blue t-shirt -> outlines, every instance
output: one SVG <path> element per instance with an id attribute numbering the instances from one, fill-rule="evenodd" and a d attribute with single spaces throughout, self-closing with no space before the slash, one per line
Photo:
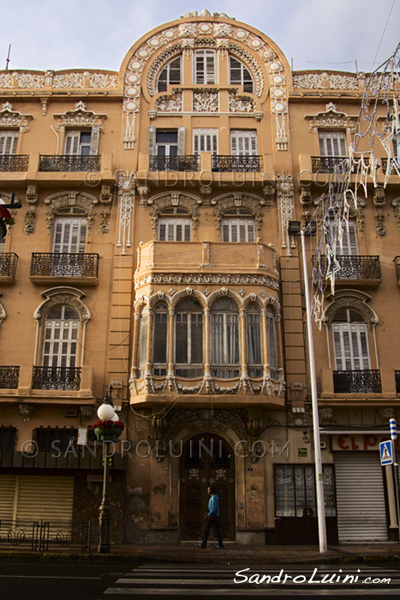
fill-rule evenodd
<path id="1" fill-rule="evenodd" d="M 220 517 L 219 502 L 218 496 L 214 493 L 209 500 L 208 507 L 208 516 L 215 515 L 213 516 Z"/>

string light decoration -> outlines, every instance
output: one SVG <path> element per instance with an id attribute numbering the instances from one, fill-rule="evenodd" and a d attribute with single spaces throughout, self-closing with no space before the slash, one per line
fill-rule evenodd
<path id="1" fill-rule="evenodd" d="M 392 56 L 372 73 L 367 80 L 355 129 L 349 149 L 349 156 L 336 164 L 328 188 L 328 193 L 323 195 L 318 201 L 317 217 L 319 225 L 319 233 L 316 250 L 314 255 L 312 276 L 315 289 L 311 305 L 312 315 L 320 330 L 324 311 L 324 299 L 327 288 L 334 296 L 336 274 L 340 271 L 341 267 L 337 257 L 341 252 L 343 237 L 346 232 L 349 237 L 349 218 L 359 212 L 359 192 L 367 198 L 367 183 L 371 182 L 377 188 L 377 172 L 380 167 L 384 174 L 383 188 L 387 185 L 390 174 L 400 176 L 400 161 L 393 142 L 400 133 L 400 43 Z M 381 160 L 376 157 L 375 153 L 382 145 L 387 158 Z"/>

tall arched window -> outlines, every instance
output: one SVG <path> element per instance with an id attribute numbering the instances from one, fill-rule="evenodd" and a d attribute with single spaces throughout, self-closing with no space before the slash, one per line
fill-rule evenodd
<path id="1" fill-rule="evenodd" d="M 153 346 L 153 374 L 157 376 L 165 376 L 167 373 L 167 365 L 168 323 L 168 312 L 167 305 L 163 302 L 158 302 L 154 308 Z"/>
<path id="2" fill-rule="evenodd" d="M 262 377 L 263 369 L 262 361 L 261 324 L 261 319 L 260 310 L 258 306 L 254 301 L 248 305 L 246 313 L 247 325 L 247 355 L 248 373 L 249 377 Z"/>
<path id="3" fill-rule="evenodd" d="M 167 91 L 167 86 L 170 84 L 181 84 L 181 57 L 179 56 L 171 60 L 161 71 L 158 78 L 157 87 L 157 92 L 163 92 Z"/>
<path id="4" fill-rule="evenodd" d="M 368 335 L 367 326 L 363 317 L 358 311 L 350 308 L 343 308 L 336 313 L 333 319 L 332 324 L 336 370 L 366 370 L 370 369 L 370 361 L 368 343 Z"/>
<path id="5" fill-rule="evenodd" d="M 140 315 L 139 327 L 138 344 L 138 355 L 137 360 L 138 374 L 139 378 L 145 377 L 144 376 L 147 361 L 148 329 L 148 309 L 144 307 Z"/>
<path id="6" fill-rule="evenodd" d="M 234 85 L 243 85 L 243 91 L 251 93 L 253 92 L 253 80 L 250 72 L 245 65 L 235 58 L 231 56 L 229 58 L 229 73 L 230 83 Z"/>
<path id="7" fill-rule="evenodd" d="M 50 311 L 45 320 L 44 329 L 44 336 L 42 362 L 42 366 L 61 367 L 75 367 L 77 362 L 79 317 L 76 311 L 72 308 L 68 306 L 57 306 Z"/>
<path id="8" fill-rule="evenodd" d="M 266 310 L 267 337 L 268 355 L 268 362 L 270 370 L 270 375 L 272 379 L 278 379 L 278 366 L 279 368 L 278 355 L 277 333 L 276 328 L 276 316 L 272 308 L 269 305 Z"/>
<path id="9" fill-rule="evenodd" d="M 176 375 L 191 378 L 203 376 L 203 313 L 202 308 L 199 302 L 193 298 L 188 297 L 181 300 L 176 306 L 175 319 L 175 353 Z"/>
<path id="10" fill-rule="evenodd" d="M 240 354 L 239 331 L 239 317 L 237 305 L 229 298 L 220 298 L 213 303 L 211 315 L 211 351 L 212 373 L 213 377 L 228 378 L 238 377 L 240 372 Z"/>

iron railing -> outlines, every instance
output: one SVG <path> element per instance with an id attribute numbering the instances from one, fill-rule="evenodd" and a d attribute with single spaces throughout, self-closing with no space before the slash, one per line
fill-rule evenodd
<path id="1" fill-rule="evenodd" d="M 341 268 L 336 272 L 335 278 L 340 280 L 341 279 L 380 280 L 382 276 L 379 256 L 369 256 L 337 255 L 336 258 Z M 321 266 L 322 272 L 326 277 L 328 264 L 326 256 L 321 256 Z M 313 267 L 317 266 L 316 265 L 315 257 L 313 257 Z"/>
<path id="2" fill-rule="evenodd" d="M 42 366 L 34 366 L 33 371 L 32 388 L 37 389 L 75 390 L 79 390 L 81 382 L 81 367 L 64 367 Z"/>
<path id="3" fill-rule="evenodd" d="M 400 394 L 400 370 L 395 370 L 395 378 L 396 390 L 396 394 Z"/>
<path id="4" fill-rule="evenodd" d="M 399 174 L 400 172 L 400 159 L 396 158 L 392 158 L 391 160 L 390 158 L 390 173 L 388 173 L 392 175 Z M 382 158 L 381 160 L 381 164 L 383 173 L 387 173 L 389 159 L 387 158 Z"/>
<path id="5" fill-rule="evenodd" d="M 381 382 L 380 369 L 375 370 L 345 370 L 333 371 L 334 393 L 381 393 L 382 389 Z"/>
<path id="6" fill-rule="evenodd" d="M 2 253 L 0 256 L 0 281 L 2 277 L 11 277 L 15 278 L 16 271 L 18 259 L 18 255 L 14 253 Z"/>
<path id="7" fill-rule="evenodd" d="M 150 171 L 195 171 L 195 172 L 200 170 L 200 159 L 198 155 L 186 155 L 180 156 L 176 155 L 166 156 L 156 156 L 150 156 L 150 160 L 149 165 Z"/>
<path id="8" fill-rule="evenodd" d="M 6 366 L 2 365 L 0 368 L 0 389 L 17 389 L 18 387 L 20 368 L 19 366 Z"/>
<path id="9" fill-rule="evenodd" d="M 97 278 L 98 274 L 99 255 L 96 253 L 32 253 L 32 257 L 30 275 L 35 276 L 70 277 L 88 277 Z"/>
<path id="10" fill-rule="evenodd" d="M 320 156 L 311 156 L 312 166 L 312 173 L 347 173 L 349 170 L 349 161 L 348 157 L 342 157 Z"/>
<path id="11" fill-rule="evenodd" d="M 29 159 L 29 155 L 23 155 L 5 154 L 0 156 L 0 172 L 8 172 L 27 171 L 28 167 Z"/>
<path id="12" fill-rule="evenodd" d="M 92 171 L 100 171 L 100 155 L 41 155 L 39 163 L 39 171 L 44 171 L 48 172 L 55 171 L 67 171 L 71 172 Z"/>
<path id="13" fill-rule="evenodd" d="M 42 552 L 47 551 L 51 548 L 55 549 L 66 548 L 80 550 L 86 552 L 91 552 L 92 538 L 91 522 L 52 521 L 47 521 L 11 520 L 0 520 L 0 545 L 22 549 L 28 549 Z"/>
<path id="14" fill-rule="evenodd" d="M 260 172 L 261 156 L 243 156 L 221 155 L 212 155 L 212 172 Z"/>

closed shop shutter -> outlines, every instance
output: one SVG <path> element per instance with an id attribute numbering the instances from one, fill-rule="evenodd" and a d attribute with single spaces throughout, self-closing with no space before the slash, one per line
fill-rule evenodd
<path id="1" fill-rule="evenodd" d="M 388 537 L 383 477 L 378 453 L 372 452 L 336 452 L 334 456 L 336 479 L 338 526 L 339 543 L 358 541 L 387 541 Z"/>
<path id="2" fill-rule="evenodd" d="M 0 478 L 0 521 L 9 521 L 13 520 L 14 502 L 15 495 L 17 476 L 13 475 L 2 475 Z"/>
<path id="3" fill-rule="evenodd" d="M 45 476 L 33 476 L 21 476 L 19 484 L 17 512 L 17 520 L 30 521 L 34 520 L 38 521 L 42 520 L 47 521 L 72 521 L 74 482 L 74 477 L 53 476 L 49 477 Z"/>

